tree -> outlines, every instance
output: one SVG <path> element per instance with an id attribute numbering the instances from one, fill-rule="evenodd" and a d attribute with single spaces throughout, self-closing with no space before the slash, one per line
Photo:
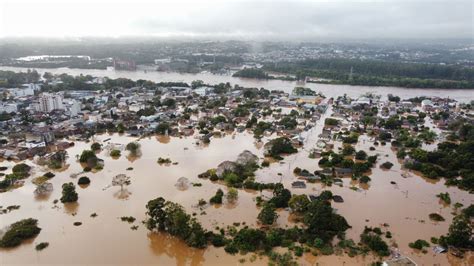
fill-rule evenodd
<path id="1" fill-rule="evenodd" d="M 355 149 L 352 145 L 344 144 L 343 147 L 342 154 L 346 156 L 348 155 L 352 155 L 355 151 Z"/>
<path id="2" fill-rule="evenodd" d="M 290 200 L 288 204 L 292 211 L 296 213 L 301 214 L 305 212 L 307 208 L 307 207 L 310 202 L 307 196 L 303 194 L 301 195 L 293 195 Z"/>
<path id="3" fill-rule="evenodd" d="M 167 133 L 170 129 L 170 124 L 166 122 L 162 122 L 159 124 L 158 125 L 155 130 L 156 132 L 163 135 Z"/>
<path id="4" fill-rule="evenodd" d="M 71 182 L 67 183 L 64 183 L 62 186 L 62 195 L 61 199 L 60 199 L 62 203 L 75 202 L 78 200 L 78 195 L 76 191 L 75 190 L 75 185 Z"/>
<path id="5" fill-rule="evenodd" d="M 317 236 L 327 243 L 327 242 L 331 241 L 334 236 L 345 231 L 350 227 L 344 217 L 340 216 L 341 215 L 335 213 L 329 202 L 330 201 L 315 200 L 310 203 L 306 212 L 303 219 L 304 224 L 307 226 L 306 232 L 312 235 Z"/>
<path id="6" fill-rule="evenodd" d="M 24 219 L 14 223 L 10 225 L 3 235 L 0 240 L 0 248 L 6 248 L 19 246 L 22 242 L 24 240 L 32 238 L 36 236 L 40 233 L 41 229 L 37 226 L 38 220 L 31 218 L 27 218 L 29 219 Z"/>
<path id="7" fill-rule="evenodd" d="M 97 165 L 98 159 L 94 151 L 90 150 L 84 150 L 81 155 L 79 159 L 79 160 L 81 163 L 85 163 L 90 167 L 94 167 Z"/>
<path id="8" fill-rule="evenodd" d="M 288 207 L 288 203 L 291 197 L 291 192 L 287 189 L 285 189 L 283 185 L 281 183 L 277 183 L 279 184 L 276 184 L 273 192 L 273 196 L 270 200 L 269 202 L 273 204 L 275 208 L 284 208 Z"/>
<path id="9" fill-rule="evenodd" d="M 98 151 L 102 148 L 101 147 L 100 143 L 94 142 L 91 146 L 91 150 L 94 151 Z"/>
<path id="10" fill-rule="evenodd" d="M 126 150 L 127 150 L 133 155 L 137 155 L 139 151 L 140 147 L 140 144 L 137 142 L 131 142 L 126 145 Z"/>
<path id="11" fill-rule="evenodd" d="M 110 154 L 111 157 L 120 157 L 121 155 L 121 154 L 120 150 L 115 149 L 111 151 Z"/>
<path id="12" fill-rule="evenodd" d="M 218 189 L 216 193 L 209 201 L 211 204 L 222 204 L 222 199 L 224 194 L 222 190 L 220 189 Z"/>
<path id="13" fill-rule="evenodd" d="M 264 225 L 272 225 L 276 220 L 278 216 L 275 211 L 275 208 L 273 204 L 271 203 L 265 203 L 263 206 L 263 207 L 257 217 L 260 223 L 261 223 Z"/>
<path id="14" fill-rule="evenodd" d="M 204 82 L 201 80 L 195 80 L 191 82 L 191 85 L 192 89 L 195 89 L 204 85 Z"/>
<path id="15" fill-rule="evenodd" d="M 230 202 L 235 202 L 237 200 L 238 196 L 238 190 L 234 188 L 229 188 L 227 195 L 227 200 Z"/>
<path id="16" fill-rule="evenodd" d="M 146 221 L 146 225 L 149 230 L 153 230 L 164 231 L 185 241 L 189 246 L 197 248 L 205 248 L 207 245 L 207 237 L 206 239 L 207 232 L 202 228 L 201 224 L 185 212 L 183 207 L 179 204 L 167 201 L 164 198 L 160 197 L 149 201 L 146 206 L 148 218 Z"/>
<path id="17" fill-rule="evenodd" d="M 474 241 L 472 237 L 473 235 L 473 228 L 471 223 L 468 217 L 463 214 L 459 214 L 454 218 L 452 223 L 449 228 L 449 231 L 447 235 L 440 238 L 440 244 L 446 247 L 451 246 L 458 248 L 474 248 Z"/>
<path id="18" fill-rule="evenodd" d="M 119 174 L 115 176 L 114 176 L 112 180 L 112 186 L 119 186 L 121 187 L 121 191 L 123 191 L 123 187 L 126 186 L 130 185 L 131 181 L 130 182 L 130 177 L 124 174 Z"/>
<path id="19" fill-rule="evenodd" d="M 78 185 L 87 185 L 91 183 L 89 182 L 91 182 L 89 178 L 85 176 L 81 176 L 83 177 L 80 177 L 78 181 Z"/>
<path id="20" fill-rule="evenodd" d="M 361 150 L 357 151 L 357 152 L 355 156 L 355 159 L 360 160 L 366 160 L 367 158 L 367 154 L 364 150 Z"/>
<path id="21" fill-rule="evenodd" d="M 267 148 L 266 155 L 268 155 L 278 159 L 281 158 L 279 154 L 287 154 L 296 153 L 297 149 L 293 147 L 292 143 L 291 142 L 288 138 L 284 137 L 280 137 L 270 141 L 266 144 Z"/>

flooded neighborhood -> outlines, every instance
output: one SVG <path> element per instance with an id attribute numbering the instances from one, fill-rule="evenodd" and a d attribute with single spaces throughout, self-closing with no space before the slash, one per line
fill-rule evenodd
<path id="1" fill-rule="evenodd" d="M 443 141 L 461 146 L 472 133 L 472 107 L 465 102 L 467 94 L 443 98 L 436 96 L 439 90 L 430 90 L 422 100 L 410 89 L 391 90 L 387 97 L 385 87 L 364 93 L 336 85 L 334 90 L 324 86 L 299 87 L 279 89 L 243 87 L 233 84 L 204 85 L 215 80 L 194 81 L 191 87 L 181 80 L 179 84 L 151 84 L 159 89 L 128 85 L 105 92 L 80 91 L 63 94 L 55 92 L 40 94 L 37 108 L 45 108 L 43 101 L 56 101 L 45 97 L 64 97 L 64 109 L 54 111 L 46 117 L 39 112 L 28 118 L 2 120 L 4 140 L 0 150 L 3 181 L 0 197 L 3 212 L 0 221 L 4 235 L 10 224 L 33 216 L 42 232 L 14 247 L 6 246 L 0 250 L 3 264 L 53 264 L 71 261 L 81 264 L 138 264 L 215 265 L 249 263 L 260 265 L 289 259 L 250 250 L 235 252 L 214 243 L 204 248 L 190 245 L 188 241 L 165 231 L 150 230 L 150 201 L 159 197 L 181 205 L 185 213 L 206 232 L 221 232 L 224 246 L 234 243 L 237 232 L 254 228 L 269 232 L 273 230 L 307 230 L 311 227 L 296 206 L 327 201 L 336 216 L 346 220 L 348 226 L 321 246 L 301 240 L 274 248 L 292 257 L 292 261 L 302 265 L 351 265 L 405 259 L 421 264 L 446 265 L 473 265 L 473 251 L 443 247 L 437 240 L 447 234 L 454 219 L 474 202 L 469 176 L 448 185 L 446 174 L 413 166 L 419 154 L 436 151 Z M 362 240 L 364 235 L 378 234 L 367 230 L 380 231 L 379 241 L 386 243 L 382 251 Z M 275 200 L 278 183 L 289 196 L 284 203 Z M 429 247 L 413 248 L 413 241 L 424 240 Z M 74 113 L 72 100 L 83 105 L 79 113 Z M 72 184 L 72 201 L 65 193 L 67 183 Z M 467 123 L 460 131 L 448 124 Z M 27 169 L 24 177 L 16 169 L 24 164 Z M 48 243 L 42 252 L 34 251 L 40 243 Z M 263 218 L 268 208 L 271 222 Z M 51 73 L 52 82 L 60 77 Z M 29 133 L 23 136 L 18 134 L 27 129 Z M 36 98 L 36 94 L 18 97 Z"/>

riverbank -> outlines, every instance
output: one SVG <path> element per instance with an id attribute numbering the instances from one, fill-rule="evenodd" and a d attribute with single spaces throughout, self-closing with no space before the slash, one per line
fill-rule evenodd
<path id="1" fill-rule="evenodd" d="M 134 80 L 142 79 L 157 82 L 183 82 L 190 83 L 195 80 L 201 80 L 208 84 L 216 84 L 229 82 L 232 86 L 236 84 L 245 87 L 261 88 L 262 87 L 271 90 L 282 90 L 289 93 L 297 86 L 302 86 L 310 88 L 318 92 L 321 92 L 328 97 L 335 97 L 345 94 L 348 96 L 356 98 L 362 94 L 371 93 L 382 95 L 382 99 L 386 99 L 387 94 L 397 95 L 404 99 L 422 96 L 435 97 L 442 95 L 447 95 L 451 98 L 461 102 L 469 102 L 474 100 L 474 95 L 463 89 L 426 89 L 374 86 L 376 87 L 364 86 L 341 85 L 308 83 L 296 81 L 270 80 L 261 80 L 246 78 L 239 78 L 228 75 L 218 75 L 210 73 L 186 74 L 182 73 L 149 71 L 150 70 L 142 69 L 135 71 L 116 71 L 89 69 L 53 68 L 55 69 L 36 69 L 41 75 L 47 72 L 54 74 L 60 74 L 64 73 L 75 76 L 80 75 L 90 75 L 98 77 L 121 78 L 128 78 Z M 1 66 L 0 70 L 19 72 L 26 72 L 28 68 L 7 67 Z"/>

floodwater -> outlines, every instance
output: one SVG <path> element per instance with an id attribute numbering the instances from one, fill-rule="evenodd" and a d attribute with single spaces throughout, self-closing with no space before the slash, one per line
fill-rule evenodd
<path id="1" fill-rule="evenodd" d="M 208 146 L 197 146 L 193 137 L 182 138 L 150 137 L 141 139 L 141 157 L 129 159 L 125 150 L 119 159 L 110 158 L 104 149 L 98 156 L 106 161 L 102 172 L 83 174 L 91 179 L 91 184 L 84 188 L 76 186 L 79 197 L 78 204 L 53 204 L 53 200 L 61 198 L 61 185 L 66 182 L 78 182 L 69 176 L 82 170 L 75 157 L 92 144 L 77 141 L 69 150 L 68 166 L 65 170 L 56 172 L 56 176 L 50 180 L 55 189 L 48 199 L 36 199 L 33 193 L 35 187 L 30 180 L 49 171 L 31 161 L 26 162 L 34 167 L 32 175 L 26 181 L 24 186 L 0 195 L 1 206 L 21 205 L 20 209 L 0 216 L 0 229 L 18 220 L 30 217 L 38 219 L 42 231 L 35 239 L 13 249 L 0 250 L 1 264 L 119 264 L 136 265 L 147 264 L 170 265 L 238 265 L 240 259 L 257 264 L 267 264 L 267 259 L 257 257 L 254 262 L 251 254 L 233 256 L 226 254 L 222 248 L 210 247 L 204 250 L 189 248 L 182 242 L 165 234 L 150 233 L 141 222 L 145 219 L 145 206 L 147 201 L 160 196 L 183 205 L 189 213 L 195 213 L 198 220 L 209 230 L 239 222 L 255 227 L 259 210 L 255 206 L 255 197 L 261 193 L 239 190 L 239 198 L 235 204 L 225 203 L 220 206 L 206 206 L 202 211 L 195 206 L 200 198 L 208 200 L 218 188 L 226 189 L 221 185 L 197 178 L 198 174 L 216 166 L 224 160 L 235 160 L 238 154 L 244 150 L 249 150 L 262 158 L 264 149 L 253 139 L 252 134 L 246 132 L 213 139 Z M 372 172 L 370 185 L 363 187 L 345 177 L 343 187 L 335 186 L 325 187 L 319 183 L 309 184 L 306 189 L 291 189 L 293 193 L 317 194 L 325 188 L 344 198 L 344 203 L 332 203 L 338 212 L 345 217 L 352 228 L 347 233 L 347 237 L 358 241 L 364 226 L 380 226 L 387 223 L 401 254 L 407 255 L 420 264 L 431 265 L 473 265 L 474 257 L 470 255 L 462 261 L 445 254 L 435 255 L 430 248 L 427 254 L 415 253 L 408 247 L 408 243 L 420 239 L 428 240 L 446 233 L 452 218 L 453 207 L 441 205 L 435 195 L 441 192 L 449 192 L 453 203 L 460 202 L 466 206 L 473 203 L 473 197 L 466 192 L 444 186 L 443 181 L 431 182 L 413 174 L 406 179 L 401 176 L 402 170 L 390 146 L 378 146 L 375 151 L 368 151 L 372 142 L 367 138 L 362 137 L 356 148 L 367 150 L 369 155 L 379 154 L 380 159 Z M 308 158 L 308 152 L 315 144 L 321 131 L 324 118 L 330 115 L 330 109 L 310 132 L 306 133 L 305 147 L 296 154 L 286 157 L 282 163 L 277 162 L 256 172 L 257 180 L 271 182 L 283 182 L 288 189 L 297 178 L 292 172 L 296 166 L 313 171 L 318 169 L 317 160 Z M 374 261 L 374 257 L 323 256 L 315 257 L 306 253 L 298 262 L 303 265 L 363 265 Z M 131 184 L 121 191 L 119 187 L 110 187 L 113 176 L 123 173 L 131 176 Z M 126 144 L 137 139 L 125 136 L 104 134 L 96 136 L 96 141 L 102 143 L 106 139 L 111 138 L 110 142 Z M 179 191 L 174 185 L 181 176 L 195 183 L 202 183 L 201 187 L 190 186 L 186 191 Z M 277 225 L 283 227 L 293 225 L 286 210 L 280 210 Z M 428 215 L 434 212 L 441 214 L 447 221 L 437 223 L 430 221 Z M 178 165 L 160 165 L 156 162 L 159 157 L 169 158 Z M 41 242 L 49 242 L 50 246 L 40 252 L 35 251 L 34 245 Z M 395 166 L 390 170 L 382 170 L 377 165 L 390 160 Z M 121 216 L 132 216 L 138 219 L 132 224 L 120 221 Z M 14 163 L 5 161 L 0 163 L 9 167 L 9 172 Z M 74 226 L 73 222 L 82 222 L 82 226 Z M 138 226 L 137 231 L 130 228 L 134 225 Z M 97 217 L 91 218 L 91 213 L 96 213 Z M 351 186 L 360 187 L 356 192 Z M 131 166 L 134 170 L 125 170 Z M 396 186 L 389 181 L 396 181 Z"/>
<path id="2" fill-rule="evenodd" d="M 287 92 L 291 92 L 295 86 L 304 86 L 322 93 L 328 97 L 336 97 L 345 94 L 351 97 L 356 97 L 366 93 L 373 93 L 381 95 L 385 98 L 389 93 L 399 96 L 403 99 L 419 96 L 442 97 L 449 97 L 457 100 L 461 102 L 469 102 L 474 99 L 474 95 L 471 90 L 455 89 L 421 89 L 411 88 L 389 87 L 358 86 L 306 83 L 302 82 L 275 80 L 261 80 L 246 78 L 239 78 L 226 75 L 217 75 L 210 73 L 200 73 L 196 74 L 169 72 L 156 72 L 152 68 L 140 69 L 136 71 L 114 71 L 95 69 L 45 68 L 35 68 L 41 75 L 45 72 L 56 74 L 66 73 L 72 75 L 90 75 L 99 77 L 120 78 L 129 78 L 133 80 L 143 79 L 158 82 L 185 82 L 190 83 L 195 80 L 202 80 L 208 84 L 214 84 L 230 82 L 232 86 L 236 84 L 247 87 L 265 88 L 271 90 L 282 90 Z M 0 66 L 0 70 L 8 70 L 18 72 L 22 71 L 26 72 L 28 68 Z"/>

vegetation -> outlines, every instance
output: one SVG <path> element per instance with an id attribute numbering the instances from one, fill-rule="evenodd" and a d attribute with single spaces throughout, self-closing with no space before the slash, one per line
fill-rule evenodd
<path id="1" fill-rule="evenodd" d="M 275 208 L 273 204 L 271 203 L 265 203 L 259 214 L 257 218 L 260 223 L 264 225 L 272 225 L 276 220 L 278 216 L 275 211 Z"/>
<path id="2" fill-rule="evenodd" d="M 76 202 L 78 199 L 78 195 L 76 191 L 75 192 L 75 187 L 73 183 L 71 182 L 67 183 L 64 183 L 62 186 L 62 196 L 60 200 L 63 203 Z"/>
<path id="3" fill-rule="evenodd" d="M 157 162 L 159 163 L 157 164 L 171 164 L 171 162 L 172 162 L 170 158 L 165 158 L 159 157 Z"/>
<path id="4" fill-rule="evenodd" d="M 444 203 L 449 204 L 451 204 L 451 200 L 450 196 L 448 192 L 444 193 L 441 193 L 436 196 L 441 199 Z"/>
<path id="5" fill-rule="evenodd" d="M 10 225 L 3 235 L 0 241 L 0 247 L 4 248 L 13 247 L 19 246 L 22 242 L 24 240 L 32 238 L 36 236 L 40 233 L 41 229 L 37 226 L 38 220 L 31 218 L 27 218 L 29 219 L 24 219 L 14 223 Z"/>
<path id="6" fill-rule="evenodd" d="M 317 95 L 317 93 L 309 88 L 301 87 L 295 87 L 292 92 L 293 95 L 302 96 L 313 96 Z"/>
<path id="7" fill-rule="evenodd" d="M 140 148 L 140 144 L 137 142 L 131 142 L 126 145 L 126 150 L 128 150 L 129 151 L 131 155 L 137 155 L 139 152 Z"/>
<path id="8" fill-rule="evenodd" d="M 231 203 L 236 201 L 238 197 L 238 190 L 234 188 L 229 188 L 229 189 L 226 196 L 227 196 L 227 197 L 228 202 L 232 202 Z"/>
<path id="9" fill-rule="evenodd" d="M 121 219 L 121 221 L 131 223 L 135 222 L 136 218 L 132 216 L 123 216 L 119 219 Z"/>
<path id="10" fill-rule="evenodd" d="M 78 181 L 78 185 L 87 185 L 91 183 L 89 182 L 91 182 L 89 178 L 85 176 L 83 176 L 79 178 Z"/>
<path id="11" fill-rule="evenodd" d="M 4 179 L 0 181 L 0 190 L 5 190 L 11 187 L 15 182 L 15 181 L 27 178 L 30 174 L 31 167 L 28 165 L 24 163 L 19 163 L 21 164 L 17 164 L 12 168 L 12 172 L 13 173 L 6 175 Z"/>
<path id="12" fill-rule="evenodd" d="M 40 251 L 48 247 L 49 245 L 49 243 L 47 242 L 42 242 L 38 244 L 35 246 L 35 249 L 38 251 Z"/>
<path id="13" fill-rule="evenodd" d="M 146 225 L 149 230 L 154 230 L 166 232 L 183 240 L 190 246 L 197 248 L 205 248 L 207 245 L 206 233 L 199 222 L 186 213 L 181 205 L 167 201 L 161 197 L 150 201 L 146 204 L 148 218 L 146 221 Z"/>
<path id="14" fill-rule="evenodd" d="M 209 201 L 211 204 L 222 204 L 222 199 L 224 195 L 223 191 L 220 189 L 218 189 L 216 193 Z"/>
<path id="15" fill-rule="evenodd" d="M 289 154 L 296 153 L 297 149 L 293 147 L 290 140 L 288 138 L 284 137 L 280 137 L 269 141 L 266 145 L 267 146 L 268 144 L 268 150 L 266 151 L 266 155 L 270 156 L 276 159 L 282 159 L 281 154 Z"/>
<path id="16" fill-rule="evenodd" d="M 221 229 L 219 234 L 204 230 L 200 224 L 193 218 L 189 215 L 185 213 L 183 207 L 178 204 L 172 202 L 166 201 L 162 198 L 158 198 L 148 202 L 147 207 L 147 212 L 148 218 L 146 222 L 148 230 L 155 230 L 165 232 L 182 239 L 191 247 L 205 248 L 209 242 L 216 246 L 225 246 L 224 250 L 228 253 L 233 254 L 240 252 L 255 252 L 260 250 L 267 251 L 272 260 L 277 259 L 277 256 L 271 251 L 274 246 L 290 247 L 294 251 L 295 255 L 299 256 L 303 253 L 303 248 L 293 243 L 305 243 L 311 247 L 324 248 L 332 250 L 331 243 L 334 236 L 344 234 L 342 233 L 350 227 L 342 216 L 335 213 L 328 201 L 317 200 L 310 203 L 302 214 L 305 228 L 294 227 L 289 229 L 273 228 L 267 230 L 255 229 L 246 226 L 240 229 L 233 227 L 228 227 L 228 230 Z M 271 200 L 263 205 L 263 207 L 258 219 L 264 224 L 272 224 L 276 217 L 275 209 Z"/>
<path id="17" fill-rule="evenodd" d="M 426 151 L 419 148 L 410 149 L 409 155 L 412 160 L 405 163 L 405 167 L 414 170 L 419 171 L 428 178 L 432 178 L 445 177 L 447 185 L 454 185 L 462 189 L 470 191 L 474 191 L 474 161 L 471 159 L 474 158 L 474 126 L 468 123 L 460 122 L 453 122 L 449 127 L 455 133 L 454 137 L 460 141 L 459 144 L 451 142 L 445 142 L 438 144 L 438 148 L 433 151 Z"/>
<path id="18" fill-rule="evenodd" d="M 387 169 L 387 170 L 392 168 L 393 167 L 393 163 L 386 161 L 388 162 L 385 162 L 380 165 L 382 167 L 380 168 L 386 169 Z"/>
<path id="19" fill-rule="evenodd" d="M 92 145 L 91 143 L 91 150 L 94 151 L 100 151 L 101 147 L 101 144 L 96 142 L 95 141 Z"/>
<path id="20" fill-rule="evenodd" d="M 367 227 L 366 226 L 363 232 L 360 237 L 361 237 L 361 243 L 365 245 L 371 250 L 381 257 L 390 255 L 389 249 L 387 244 L 380 236 L 382 232 L 379 230 L 375 230 L 371 228 Z"/>
<path id="21" fill-rule="evenodd" d="M 439 242 L 442 246 L 447 247 L 451 246 L 457 248 L 466 249 L 470 249 L 474 248 L 473 231 L 473 226 L 470 219 L 472 219 L 473 216 L 471 212 L 473 208 L 472 203 L 468 208 L 464 209 L 461 213 L 455 216 L 449 228 L 448 234 L 444 235 L 439 238 Z"/>
<path id="22" fill-rule="evenodd" d="M 115 149 L 110 152 L 110 156 L 113 157 L 117 158 L 121 156 L 121 151 L 116 149 Z"/>
<path id="23" fill-rule="evenodd" d="M 425 246 L 426 247 L 429 247 L 430 245 L 427 241 L 420 239 L 419 239 L 414 242 L 409 243 L 409 247 L 414 249 L 423 250 Z"/>
<path id="24" fill-rule="evenodd" d="M 309 59 L 304 61 L 279 63 L 278 66 L 271 64 L 265 65 L 265 69 L 282 73 L 295 74 L 297 78 L 301 80 L 307 77 L 313 77 L 329 79 L 326 83 L 376 86 L 391 86 L 421 88 L 474 88 L 474 71 L 466 67 L 450 65 L 451 66 L 445 66 L 437 64 L 420 64 L 369 60 L 349 59 L 332 59 Z"/>
<path id="25" fill-rule="evenodd" d="M 434 221 L 445 221 L 444 217 L 437 213 L 431 213 L 430 215 L 429 213 L 429 218 Z"/>
<path id="26" fill-rule="evenodd" d="M 245 68 L 241 70 L 240 70 L 233 74 L 233 77 L 254 78 L 259 79 L 268 79 L 269 77 L 262 69 L 252 68 Z"/>
<path id="27" fill-rule="evenodd" d="M 326 118 L 325 121 L 324 125 L 325 124 L 327 126 L 337 126 L 339 124 L 339 120 L 332 118 Z"/>
<path id="28" fill-rule="evenodd" d="M 94 168 L 97 167 L 98 163 L 99 160 L 94 151 L 90 150 L 84 150 L 79 158 L 79 161 L 82 163 L 86 164 L 86 167 Z"/>

